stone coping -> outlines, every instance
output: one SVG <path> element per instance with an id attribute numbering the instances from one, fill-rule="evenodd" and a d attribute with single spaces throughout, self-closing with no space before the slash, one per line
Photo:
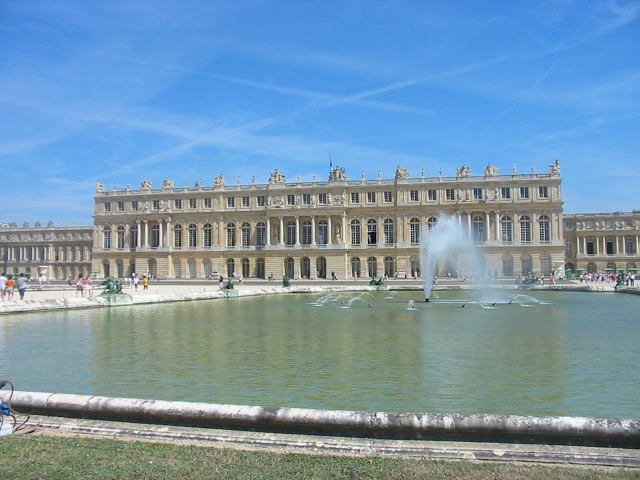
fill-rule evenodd
<path id="1" fill-rule="evenodd" d="M 103 297 L 97 296 L 99 289 L 93 289 L 94 297 L 74 297 L 75 290 L 64 291 L 61 299 L 59 291 L 37 292 L 28 290 L 24 301 L 17 300 L 0 302 L 0 314 L 11 314 L 85 308 L 112 307 L 118 306 L 186 301 L 220 299 L 251 296 L 293 293 L 308 294 L 319 294 L 333 292 L 373 291 L 382 289 L 416 291 L 422 291 L 422 286 L 415 283 L 376 287 L 358 283 L 338 285 L 329 282 L 314 285 L 304 284 L 294 284 L 290 287 L 274 286 L 275 282 L 264 286 L 253 285 L 237 287 L 233 290 L 227 291 L 219 289 L 217 284 L 168 285 L 160 283 L 153 284 L 150 291 L 144 292 L 141 286 L 136 294 L 131 288 L 126 289 L 127 297 L 118 302 L 111 302 Z M 595 292 L 614 292 L 614 287 L 610 285 L 590 284 L 564 284 L 537 286 L 521 291 L 572 291 Z M 460 291 L 484 289 L 509 290 L 516 290 L 516 285 L 448 285 L 434 287 L 438 291 Z M 617 290 L 622 293 L 640 294 L 640 287 L 624 287 Z M 19 295 L 15 291 L 14 298 Z"/>
<path id="2" fill-rule="evenodd" d="M 158 424 L 305 434 L 316 434 L 389 439 L 536 443 L 631 448 L 640 449 L 640 419 L 613 419 L 555 416 L 540 417 L 509 415 L 477 415 L 375 412 L 278 407 L 230 405 L 195 402 L 170 401 L 53 393 L 15 391 L 11 400 L 11 406 L 20 412 L 50 416 Z M 0 391 L 3 402 L 9 399 L 10 391 Z"/>

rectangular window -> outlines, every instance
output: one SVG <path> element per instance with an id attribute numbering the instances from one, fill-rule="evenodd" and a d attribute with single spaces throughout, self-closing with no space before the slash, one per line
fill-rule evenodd
<path id="1" fill-rule="evenodd" d="M 411 190 L 410 193 L 410 201 L 413 202 L 417 202 L 419 197 L 418 195 L 418 191 L 416 190 Z"/>
<path id="2" fill-rule="evenodd" d="M 573 245 L 571 242 L 567 241 L 565 243 L 565 256 L 568 258 L 573 258 Z"/>
<path id="3" fill-rule="evenodd" d="M 311 205 L 311 194 L 303 194 L 303 204 L 306 205 Z"/>
<path id="4" fill-rule="evenodd" d="M 249 197 L 247 196 L 243 196 L 242 199 L 242 206 L 245 207 L 249 207 L 250 205 L 249 201 Z"/>
<path id="5" fill-rule="evenodd" d="M 433 189 L 429 189 L 431 190 L 428 190 L 428 200 L 431 201 L 436 201 L 437 199 L 437 190 Z"/>
<path id="6" fill-rule="evenodd" d="M 502 199 L 510 199 L 511 197 L 511 189 L 507 187 L 503 187 L 501 190 L 501 195 Z"/>
<path id="7" fill-rule="evenodd" d="M 204 208 L 212 208 L 212 199 L 210 198 L 205 198 L 204 201 Z"/>
<path id="8" fill-rule="evenodd" d="M 104 205 L 104 211 L 106 212 L 110 212 L 111 210 L 111 206 L 110 202 L 106 202 L 102 205 Z"/>
<path id="9" fill-rule="evenodd" d="M 632 237 L 625 237 L 624 241 L 625 243 L 625 253 L 629 254 L 633 254 L 636 253 L 634 247 L 634 238 Z"/>
<path id="10" fill-rule="evenodd" d="M 133 211 L 137 211 L 138 209 L 138 201 L 132 201 L 131 203 L 131 207 Z"/>
<path id="11" fill-rule="evenodd" d="M 287 205 L 295 205 L 295 195 L 290 195 L 292 194 L 288 195 L 287 196 Z"/>
<path id="12" fill-rule="evenodd" d="M 352 192 L 351 195 L 351 203 L 358 204 L 360 203 L 360 199 L 359 194 L 358 192 Z"/>
<path id="13" fill-rule="evenodd" d="M 389 203 L 393 202 L 393 195 L 391 191 L 385 191 L 384 194 L 384 201 L 385 203 Z"/>
<path id="14" fill-rule="evenodd" d="M 520 187 L 520 198 L 524 199 L 528 199 L 529 197 L 529 187 Z"/>
<path id="15" fill-rule="evenodd" d="M 153 210 L 160 210 L 160 201 L 158 200 L 153 200 L 152 205 Z"/>
<path id="16" fill-rule="evenodd" d="M 78 253 L 79 253 L 79 257 L 78 260 L 80 261 L 84 261 L 84 250 L 82 249 L 80 249 Z"/>
<path id="17" fill-rule="evenodd" d="M 318 203 L 321 204 L 327 204 L 327 194 L 325 193 L 321 193 L 319 194 L 318 195 Z"/>
<path id="18" fill-rule="evenodd" d="M 118 211 L 124 211 L 124 202 L 120 201 L 117 203 L 117 207 Z"/>
<path id="19" fill-rule="evenodd" d="M 593 240 L 587 240 L 586 244 L 587 250 L 587 254 L 590 255 L 594 255 L 595 253 L 594 243 Z"/>
<path id="20" fill-rule="evenodd" d="M 370 203 L 375 203 L 376 201 L 376 192 L 367 192 L 367 202 Z"/>
<path id="21" fill-rule="evenodd" d="M 182 200 L 180 199 L 175 199 L 174 202 L 174 208 L 177 209 L 182 209 Z"/>
<path id="22" fill-rule="evenodd" d="M 445 190 L 446 196 L 446 200 L 451 200 L 451 201 L 455 200 L 455 189 L 447 189 Z"/>
<path id="23" fill-rule="evenodd" d="M 265 197 L 263 196 L 257 196 L 257 205 L 260 206 L 264 206 L 265 204 Z"/>
<path id="24" fill-rule="evenodd" d="M 197 200 L 194 198 L 190 198 L 189 201 L 189 208 L 191 209 L 195 209 L 197 205 Z"/>
<path id="25" fill-rule="evenodd" d="M 539 189 L 539 198 L 548 198 L 548 187 L 546 186 L 540 186 Z"/>
<path id="26" fill-rule="evenodd" d="M 235 207 L 235 198 L 233 197 L 227 197 L 227 206 L 228 208 L 232 208 Z"/>
<path id="27" fill-rule="evenodd" d="M 483 189 L 481 188 L 474 188 L 473 191 L 474 199 L 477 200 L 482 200 L 483 198 Z"/>

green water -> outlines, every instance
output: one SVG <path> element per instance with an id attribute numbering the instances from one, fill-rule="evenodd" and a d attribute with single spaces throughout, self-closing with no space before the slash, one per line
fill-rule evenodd
<path id="1" fill-rule="evenodd" d="M 391 299 L 388 292 L 377 292 L 345 309 L 341 302 L 327 302 L 321 307 L 308 305 L 322 295 L 288 295 L 17 315 L 0 317 L 0 377 L 11 379 L 19 390 L 40 391 L 239 404 L 361 410 L 591 416 L 640 418 L 640 297 L 629 295 L 546 292 L 533 293 L 534 298 L 551 304 L 496 305 L 494 309 L 483 309 L 481 305 L 456 303 L 416 304 L 417 311 L 407 311 L 408 299 L 420 299 L 422 292 L 403 292 Z M 469 297 L 469 293 L 440 293 L 439 302 Z M 513 291 L 492 295 L 506 299 Z M 358 295 L 350 292 L 342 300 Z"/>

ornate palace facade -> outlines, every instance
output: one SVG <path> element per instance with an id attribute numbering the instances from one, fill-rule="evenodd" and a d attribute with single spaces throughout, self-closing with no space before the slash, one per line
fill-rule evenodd
<path id="1" fill-rule="evenodd" d="M 91 272 L 91 252 L 93 244 L 93 228 L 89 226 L 69 226 L 55 227 L 51 221 L 44 227 L 38 222 L 32 227 L 25 223 L 21 228 L 14 224 L 6 224 L 0 227 L 0 268 L 8 274 L 29 273 L 35 277 L 43 274 L 49 278 L 56 279 L 65 279 L 70 276 L 74 278 L 81 273 L 85 276 Z"/>
<path id="2" fill-rule="evenodd" d="M 202 278 L 217 274 L 264 278 L 271 273 L 276 277 L 286 274 L 294 278 L 330 278 L 333 271 L 339 279 L 401 273 L 420 275 L 419 242 L 442 216 L 456 216 L 482 253 L 489 272 L 507 276 L 531 272 L 547 274 L 563 268 L 565 262 L 562 223 L 562 198 L 560 168 L 557 161 L 544 173 L 500 175 L 496 167 L 488 164 L 482 175 L 474 176 L 466 165 L 458 169 L 456 177 L 426 177 L 410 178 L 405 168 L 397 167 L 395 179 L 373 179 L 347 180 L 344 169 L 336 168 L 330 172 L 328 181 L 288 182 L 280 171 L 272 171 L 268 184 L 228 185 L 221 174 L 210 188 L 199 183 L 194 187 L 177 188 L 171 180 L 165 180 L 160 188 L 154 188 L 149 180 L 143 181 L 139 190 L 105 190 L 102 184 L 97 185 L 95 197 L 95 218 L 92 270 L 100 276 L 150 273 L 161 278 Z M 441 265 L 440 273 L 469 273 L 468 259 L 461 255 L 456 265 Z"/>

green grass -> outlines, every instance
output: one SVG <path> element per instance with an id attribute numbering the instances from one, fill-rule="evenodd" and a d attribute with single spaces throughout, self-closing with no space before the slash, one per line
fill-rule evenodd
<path id="1" fill-rule="evenodd" d="M 512 480 L 530 478 L 589 479 L 604 478 L 639 479 L 639 471 L 561 467 L 530 466 L 502 463 L 449 462 L 371 457 L 364 458 L 261 452 L 142 442 L 129 442 L 101 439 L 46 436 L 12 436 L 0 438 L 0 479 L 169 479 L 194 478 L 237 479 L 404 479 L 425 478 L 448 479 L 507 479 Z"/>

